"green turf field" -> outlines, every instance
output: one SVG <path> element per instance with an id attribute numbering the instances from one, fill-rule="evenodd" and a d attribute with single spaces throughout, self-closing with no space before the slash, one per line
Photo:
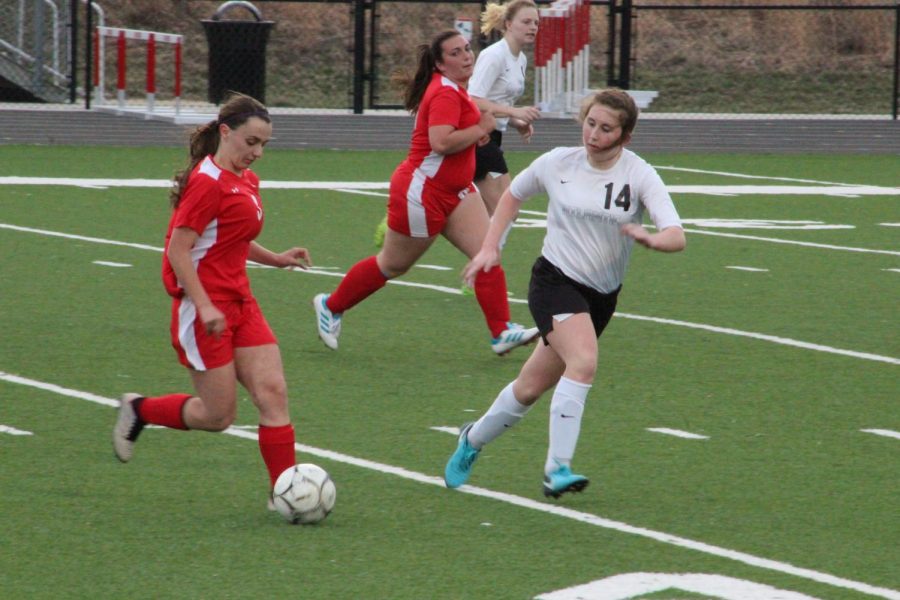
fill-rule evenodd
<path id="1" fill-rule="evenodd" d="M 384 213 L 385 189 L 362 189 L 358 182 L 386 182 L 401 152 L 268 151 L 256 169 L 263 179 L 266 225 L 259 242 L 276 251 L 298 244 L 310 248 L 316 269 L 306 273 L 253 268 L 253 289 L 281 342 L 301 460 L 322 465 L 338 484 L 337 509 L 318 527 L 290 526 L 265 509 L 266 475 L 255 443 L 255 409 L 242 391 L 236 427 L 224 434 L 146 429 L 129 465 L 114 460 L 109 441 L 118 396 L 131 390 L 151 395 L 191 390 L 168 342 L 169 302 L 158 277 L 169 207 L 163 183 L 182 164 L 184 150 L 0 146 L 0 563 L 0 598 L 23 598 L 575 599 L 900 599 L 900 195 L 897 156 L 646 155 L 670 187 L 688 233 L 688 250 L 670 256 L 635 248 L 617 314 L 601 341 L 597 380 L 589 398 L 574 467 L 592 479 L 585 493 L 551 502 L 539 494 L 548 428 L 546 398 L 519 425 L 482 452 L 467 489 L 446 491 L 440 477 L 456 440 L 448 431 L 480 414 L 520 368 L 527 351 L 494 357 L 475 298 L 458 294 L 463 256 L 442 240 L 408 274 L 345 315 L 340 351 L 330 352 L 316 337 L 310 299 L 330 289 L 354 262 L 375 252 L 371 234 Z M 540 249 L 545 198 L 528 202 L 504 254 L 514 320 L 530 323 L 525 297 L 530 266 Z M 285 182 L 333 182 L 318 189 L 284 189 Z M 515 173 L 536 155 L 510 154 Z"/>

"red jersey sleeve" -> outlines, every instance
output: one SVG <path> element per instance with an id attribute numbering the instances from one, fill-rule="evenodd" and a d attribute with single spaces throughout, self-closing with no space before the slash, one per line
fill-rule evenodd
<path id="1" fill-rule="evenodd" d="M 207 176 L 195 174 L 180 201 L 173 219 L 173 228 L 187 227 L 195 231 L 198 235 L 202 235 L 207 225 L 215 218 L 219 211 L 221 198 L 218 182 Z"/>
<path id="2" fill-rule="evenodd" d="M 427 127 L 445 125 L 449 125 L 459 129 L 463 107 L 460 96 L 452 87 L 443 86 L 435 95 L 431 100 L 428 109 Z"/>

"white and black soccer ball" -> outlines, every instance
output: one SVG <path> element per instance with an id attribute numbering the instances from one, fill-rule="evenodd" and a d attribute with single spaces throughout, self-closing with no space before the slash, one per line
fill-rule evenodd
<path id="1" fill-rule="evenodd" d="M 336 488 L 328 473 L 322 467 L 309 463 L 300 463 L 287 469 L 279 475 L 274 485 L 272 499 L 276 509 L 288 522 L 296 524 L 313 524 L 322 521 L 333 509 L 336 498 Z"/>

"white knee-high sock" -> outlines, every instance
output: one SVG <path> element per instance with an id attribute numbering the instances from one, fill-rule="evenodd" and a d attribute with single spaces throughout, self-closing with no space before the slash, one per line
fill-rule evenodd
<path id="1" fill-rule="evenodd" d="M 545 474 L 549 474 L 562 465 L 571 466 L 571 461 L 574 455 L 580 431 L 581 421 L 587 396 L 592 386 L 569 379 L 565 377 L 561 377 L 555 389 L 551 402 L 549 428 L 549 445 L 545 469 Z"/>
<path id="2" fill-rule="evenodd" d="M 473 425 L 468 434 L 468 440 L 471 445 L 478 449 L 497 438 L 509 428 L 518 423 L 531 407 L 520 403 L 515 397 L 513 390 L 514 380 L 502 390 L 486 413 Z"/>

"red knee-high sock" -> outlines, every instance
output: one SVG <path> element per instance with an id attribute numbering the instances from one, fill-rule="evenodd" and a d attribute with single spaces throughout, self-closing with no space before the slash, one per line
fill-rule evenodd
<path id="1" fill-rule="evenodd" d="M 371 256 L 355 264 L 344 277 L 337 288 L 329 297 L 326 304 L 333 313 L 343 313 L 386 285 L 387 279 L 378 267 L 375 256 Z"/>
<path id="2" fill-rule="evenodd" d="M 496 266 L 487 272 L 479 272 L 475 280 L 475 295 L 484 315 L 492 336 L 496 338 L 506 329 L 510 316 L 505 273 L 501 266 Z"/>
<path id="3" fill-rule="evenodd" d="M 136 410 L 139 418 L 146 423 L 160 425 L 174 429 L 187 430 L 183 417 L 183 407 L 191 395 L 187 394 L 171 394 L 158 397 L 145 397 L 136 404 Z"/>
<path id="4" fill-rule="evenodd" d="M 276 480 L 283 471 L 296 464 L 295 449 L 295 433 L 292 424 L 282 426 L 270 427 L 260 425 L 258 439 L 260 452 L 265 463 L 270 477 L 270 482 L 273 487 Z"/>

